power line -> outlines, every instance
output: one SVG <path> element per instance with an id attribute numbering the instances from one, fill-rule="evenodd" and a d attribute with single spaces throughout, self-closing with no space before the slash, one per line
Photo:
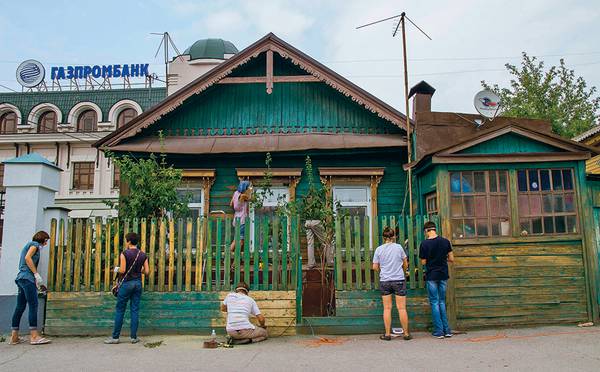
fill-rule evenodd
<path id="1" fill-rule="evenodd" d="M 521 59 L 522 55 L 518 56 L 506 56 L 484 57 L 436 57 L 414 58 L 408 58 L 408 61 L 470 61 L 493 60 L 498 60 Z M 366 59 L 344 60 L 338 60 L 324 61 L 324 63 L 359 63 L 382 62 L 402 62 L 402 58 L 383 58 L 379 59 Z M 554 57 L 577 56 L 598 55 L 600 52 L 591 52 L 587 53 L 574 53 L 556 54 L 536 55 L 532 55 L 532 57 L 542 58 L 543 57 Z"/>

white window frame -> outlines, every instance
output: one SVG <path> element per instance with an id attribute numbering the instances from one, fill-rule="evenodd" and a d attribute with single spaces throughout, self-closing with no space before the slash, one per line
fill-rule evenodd
<path id="1" fill-rule="evenodd" d="M 342 207 L 366 207 L 366 214 L 369 219 L 369 229 L 372 233 L 373 229 L 372 200 L 372 188 L 368 185 L 334 185 L 332 188 L 332 194 L 334 202 L 334 212 L 337 213 L 337 204 L 338 200 Z M 336 196 L 336 191 L 343 190 L 349 190 L 347 189 L 361 190 L 365 190 L 367 196 L 365 201 L 343 201 L 339 200 Z M 370 237 L 370 248 L 374 247 L 373 246 L 373 235 L 371 232 Z"/>
<path id="2" fill-rule="evenodd" d="M 263 207 L 276 207 L 278 204 L 278 199 L 279 195 L 285 195 L 286 203 L 290 201 L 290 188 L 287 186 L 273 186 L 270 188 L 273 193 L 273 196 L 267 196 L 267 198 L 274 197 L 274 200 L 265 200 L 263 203 Z M 249 214 L 250 220 L 250 224 L 246 229 L 246 234 L 248 234 L 248 228 L 250 229 L 250 251 L 253 252 L 254 250 L 254 243 L 255 235 L 254 237 L 255 210 L 251 206 Z M 262 188 L 255 188 L 253 192 L 255 193 L 259 192 L 263 190 Z M 278 193 L 274 192 L 276 190 L 284 192 Z"/>
<path id="3" fill-rule="evenodd" d="M 205 188 L 201 185 L 198 187 L 191 188 L 185 187 L 181 187 L 177 188 L 177 191 L 188 191 L 194 189 L 199 189 L 201 198 L 200 197 L 200 202 L 191 202 L 187 204 L 187 205 L 190 210 L 193 209 L 199 209 L 199 216 L 202 217 L 204 216 L 205 193 Z"/>

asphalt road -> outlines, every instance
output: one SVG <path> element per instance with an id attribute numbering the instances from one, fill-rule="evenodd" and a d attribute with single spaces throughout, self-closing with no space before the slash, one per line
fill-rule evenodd
<path id="1" fill-rule="evenodd" d="M 396 339 L 390 342 L 380 341 L 377 335 L 343 336 L 326 336 L 322 339 L 311 336 L 300 336 L 271 339 L 259 344 L 237 346 L 232 349 L 202 349 L 202 342 L 206 336 L 155 336 L 146 338 L 139 344 L 104 345 L 101 338 L 54 338 L 52 345 L 34 346 L 27 344 L 12 346 L 5 344 L 0 345 L 0 371 L 251 371 L 424 371 L 600 371 L 600 327 L 580 328 L 573 326 L 554 327 L 476 331 L 443 340 L 434 339 L 427 334 L 415 333 L 415 339 L 411 341 Z M 160 341 L 162 345 L 151 348 L 146 343 Z"/>

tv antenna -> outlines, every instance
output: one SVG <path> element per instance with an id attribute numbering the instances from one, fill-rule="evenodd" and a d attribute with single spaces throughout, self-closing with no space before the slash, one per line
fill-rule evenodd
<path id="1" fill-rule="evenodd" d="M 392 37 L 396 36 L 399 28 L 401 29 L 403 49 L 404 82 L 405 104 L 406 112 L 405 110 L 407 138 L 408 165 L 409 211 L 412 216 L 413 210 L 412 183 L 412 155 L 411 134 L 409 114 L 408 81 L 407 61 L 406 42 L 406 34 L 405 21 L 407 20 L 431 41 L 433 39 L 426 33 L 407 16 L 405 12 L 402 12 L 401 14 L 378 20 L 356 27 L 356 29 L 359 29 L 380 23 L 391 20 L 398 19 L 398 22 L 395 26 Z"/>
<path id="2" fill-rule="evenodd" d="M 176 52 L 176 56 L 182 60 L 181 54 L 172 39 L 169 33 L 167 32 L 160 33 L 152 32 L 151 35 L 158 35 L 162 36 L 161 41 L 159 45 L 155 54 L 155 58 L 157 57 L 162 47 L 163 48 L 165 68 L 165 82 L 168 93 L 169 76 L 168 72 L 169 56 L 169 45 Z"/>

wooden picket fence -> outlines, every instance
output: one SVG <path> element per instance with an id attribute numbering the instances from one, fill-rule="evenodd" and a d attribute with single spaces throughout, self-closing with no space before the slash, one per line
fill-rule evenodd
<path id="1" fill-rule="evenodd" d="M 397 242 L 403 246 L 408 257 L 409 264 L 407 282 L 408 289 L 425 288 L 423 267 L 419 258 L 419 245 L 424 238 L 423 229 L 423 223 L 429 219 L 422 215 L 412 216 L 375 216 L 371 223 L 368 217 L 347 217 L 336 220 L 335 229 L 335 286 L 337 290 L 370 290 L 379 288 L 379 277 L 378 272 L 372 270 L 372 260 L 375 248 L 383 243 L 382 238 L 383 229 L 388 226 L 398 229 Z M 434 216 L 433 220 L 439 228 L 438 217 Z M 371 231 L 377 232 L 371 235 Z"/>
<path id="2" fill-rule="evenodd" d="M 241 279 L 255 290 L 295 290 L 301 281 L 301 262 L 299 242 L 299 218 L 278 217 L 250 220 L 246 219 L 246 239 L 242 240 L 238 229 L 233 228 L 233 219 L 222 217 L 192 219 L 136 219 L 131 221 L 116 219 L 84 219 L 52 220 L 50 229 L 48 290 L 58 292 L 94 292 L 109 291 L 114 279 L 113 268 L 118 265 L 120 252 L 124 249 L 125 235 L 131 231 L 140 234 L 139 248 L 148 255 L 150 273 L 142 279 L 145 290 L 158 292 L 223 291 L 231 290 Z M 234 250 L 229 249 L 233 240 Z"/>

